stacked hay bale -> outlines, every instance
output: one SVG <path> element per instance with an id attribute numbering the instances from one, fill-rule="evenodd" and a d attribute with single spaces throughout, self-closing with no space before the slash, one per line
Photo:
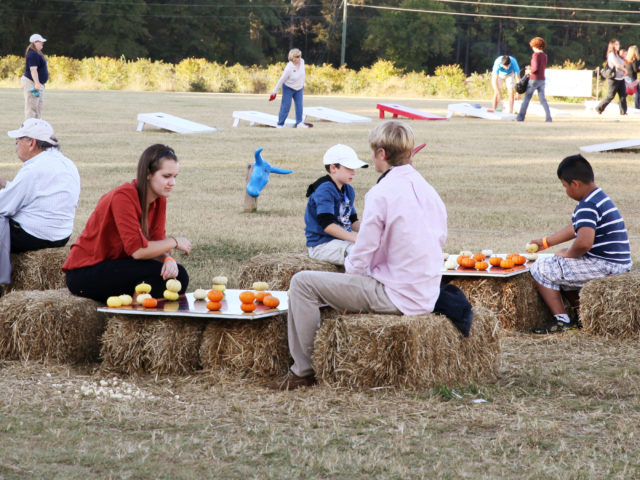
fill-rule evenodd
<path id="1" fill-rule="evenodd" d="M 66 288 L 65 277 L 62 270 L 62 266 L 68 255 L 70 246 L 65 247 L 44 249 L 17 254 L 11 254 L 10 259 L 12 266 L 12 276 L 11 283 L 2 287 L 5 294 L 13 290 L 45 290 Z"/>
<path id="2" fill-rule="evenodd" d="M 430 387 L 441 384 L 467 383 L 493 376 L 498 366 L 500 348 L 498 332 L 498 319 L 495 313 L 483 307 L 474 307 L 474 319 L 469 338 L 464 338 L 448 318 L 434 314 L 418 316 L 402 316 L 371 314 L 338 314 L 325 320 L 317 334 L 314 344 L 313 363 L 317 378 L 322 382 L 333 387 L 362 388 L 393 386 L 408 388 Z"/>
<path id="3" fill-rule="evenodd" d="M 481 278 L 455 277 L 450 283 L 459 287 L 465 294 L 472 305 L 486 307 L 496 312 L 502 328 L 528 332 L 537 327 L 542 325 L 551 319 L 551 314 L 548 308 L 538 293 L 533 278 L 529 273 L 526 273 L 506 278 Z"/>
<path id="4" fill-rule="evenodd" d="M 167 317 L 147 317 L 143 319 L 127 315 L 117 315 L 108 319 L 107 327 L 102 337 L 102 348 L 100 353 L 103 361 L 103 369 L 107 371 L 128 374 L 150 373 L 155 374 L 177 374 L 182 375 L 192 373 L 200 368 L 199 349 L 205 324 L 204 320 Z"/>
<path id="5" fill-rule="evenodd" d="M 610 276 L 592 280 L 586 283 L 580 291 L 580 298 L 579 317 L 582 323 L 584 331 L 596 335 L 609 336 L 619 338 L 638 338 L 640 334 L 640 277 L 640 269 L 628 273 Z"/>
<path id="6" fill-rule="evenodd" d="M 55 290 L 14 290 L 0 298 L 0 358 L 15 360 L 33 360 L 56 361 L 62 363 L 75 363 L 96 361 L 98 358 L 100 337 L 105 327 L 105 315 L 97 311 L 98 303 L 88 299 L 74 296 L 66 288 Z"/>
<path id="7" fill-rule="evenodd" d="M 202 366 L 205 370 L 225 370 L 238 376 L 245 377 L 269 377 L 284 374 L 287 370 L 291 362 L 287 341 L 287 325 L 286 314 L 255 320 L 222 320 L 210 322 L 205 328 L 200 349 L 200 358 Z"/>
<path id="8" fill-rule="evenodd" d="M 260 254 L 249 259 L 242 267 L 239 276 L 238 282 L 239 288 L 251 288 L 254 281 L 262 281 L 267 282 L 269 289 L 276 290 L 288 290 L 291 278 L 297 273 L 304 270 L 310 270 L 334 272 L 344 272 L 344 269 L 330 263 L 310 259 L 307 254 L 301 253 L 283 253 L 281 254 Z"/>

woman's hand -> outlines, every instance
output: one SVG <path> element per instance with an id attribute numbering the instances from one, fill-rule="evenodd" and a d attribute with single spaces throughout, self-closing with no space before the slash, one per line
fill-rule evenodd
<path id="1" fill-rule="evenodd" d="M 187 255 L 189 255 L 192 245 L 190 241 L 185 237 L 174 237 L 176 241 L 176 245 L 177 244 L 175 248 L 183 252 Z"/>
<path id="2" fill-rule="evenodd" d="M 164 261 L 161 271 L 161 275 L 164 280 L 177 277 L 179 272 L 178 265 L 176 261 L 172 259 L 167 259 L 169 260 Z"/>

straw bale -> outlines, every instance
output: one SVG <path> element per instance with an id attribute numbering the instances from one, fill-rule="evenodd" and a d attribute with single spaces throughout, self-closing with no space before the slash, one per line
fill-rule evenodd
<path id="1" fill-rule="evenodd" d="M 529 332 L 533 329 L 544 324 L 551 319 L 551 313 L 537 291 L 534 278 L 528 273 L 505 278 L 470 277 L 455 277 L 450 283 L 459 287 L 474 306 L 482 306 L 493 310 L 498 316 L 501 328 Z"/>
<path id="2" fill-rule="evenodd" d="M 5 293 L 14 290 L 40 290 L 59 289 L 66 288 L 65 275 L 61 268 L 69 252 L 70 247 L 66 246 L 65 247 L 45 249 L 17 254 L 11 254 L 10 259 L 12 266 L 12 276 L 11 283 L 2 287 Z"/>
<path id="3" fill-rule="evenodd" d="M 344 272 L 344 268 L 326 262 L 314 260 L 308 257 L 306 253 L 275 253 L 271 254 L 259 254 L 247 260 L 240 270 L 238 282 L 239 288 L 251 288 L 254 281 L 263 281 L 268 283 L 269 289 L 276 290 L 288 290 L 290 281 L 293 276 L 300 271 L 309 270 L 333 272 Z"/>
<path id="4" fill-rule="evenodd" d="M 144 373 L 189 375 L 200 368 L 199 351 L 205 320 L 187 319 L 171 317 L 141 317 L 125 315 L 117 315 L 108 319 L 107 328 L 102 337 L 102 345 L 101 354 L 104 370 L 127 374 L 140 374 Z"/>
<path id="5" fill-rule="evenodd" d="M 225 370 L 242 377 L 269 377 L 284 374 L 291 363 L 287 340 L 287 325 L 286 314 L 255 320 L 222 320 L 210 322 L 205 328 L 200 349 L 200 359 L 204 370 Z"/>
<path id="6" fill-rule="evenodd" d="M 74 296 L 66 288 L 55 290 L 15 290 L 0 298 L 0 357 L 5 359 L 54 361 L 62 363 L 78 363 L 98 360 L 100 337 L 104 330 L 106 319 L 104 314 L 96 310 L 100 304 L 92 300 Z"/>
<path id="7" fill-rule="evenodd" d="M 447 317 L 439 315 L 404 316 L 373 314 L 344 314 L 325 319 L 316 336 L 312 359 L 317 378 L 322 382 L 333 387 L 366 388 L 389 386 L 408 388 L 432 387 L 436 385 L 464 384 L 493 376 L 497 370 L 500 350 L 497 314 L 483 307 L 474 307 L 474 320 L 469 338 L 464 338 Z"/>
<path id="8" fill-rule="evenodd" d="M 640 334 L 640 270 L 635 270 L 628 273 L 609 276 L 589 281 L 583 286 L 580 292 L 580 300 L 579 315 L 584 331 L 596 335 L 621 338 L 638 338 Z"/>

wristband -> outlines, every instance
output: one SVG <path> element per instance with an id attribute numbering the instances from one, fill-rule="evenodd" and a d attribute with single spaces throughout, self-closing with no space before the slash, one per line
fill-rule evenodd
<path id="1" fill-rule="evenodd" d="M 178 248 L 178 242 L 176 238 L 172 236 L 173 237 L 169 237 L 169 238 L 173 239 L 176 245 L 175 244 L 175 248 Z"/>
<path id="2" fill-rule="evenodd" d="M 542 240 L 542 244 L 544 249 L 548 249 L 549 247 L 548 240 L 547 242 L 547 237 L 543 237 Z"/>
<path id="3" fill-rule="evenodd" d="M 170 256 L 166 256 L 163 261 L 163 263 L 165 263 L 169 260 L 171 260 L 175 262 L 175 259 L 174 258 Z"/>

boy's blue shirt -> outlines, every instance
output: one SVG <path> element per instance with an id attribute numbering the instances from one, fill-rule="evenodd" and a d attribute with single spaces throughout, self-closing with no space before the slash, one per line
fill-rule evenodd
<path id="1" fill-rule="evenodd" d="M 305 213 L 305 224 L 306 246 L 311 247 L 336 239 L 325 232 L 318 220 L 318 214 L 331 214 L 334 219 L 334 223 L 351 232 L 351 217 L 357 213 L 354 205 L 355 197 L 355 191 L 351 185 L 345 184 L 340 191 L 329 175 L 327 175 L 318 179 L 314 184 L 310 185 L 308 192 L 308 201 Z"/>

